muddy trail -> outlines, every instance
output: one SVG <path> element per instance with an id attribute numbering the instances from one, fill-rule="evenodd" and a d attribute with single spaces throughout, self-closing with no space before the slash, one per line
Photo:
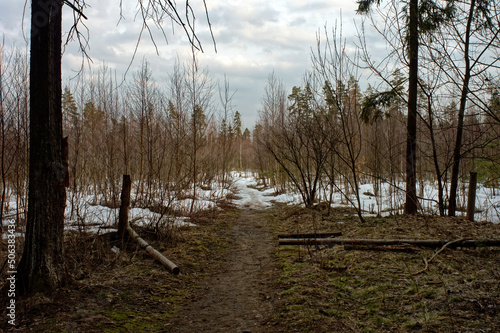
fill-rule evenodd
<path id="1" fill-rule="evenodd" d="M 264 332 L 275 331 L 270 318 L 279 303 L 279 269 L 275 257 L 276 241 L 266 225 L 265 210 L 243 209 L 240 216 L 231 230 L 231 246 L 218 271 L 204 282 L 185 305 L 177 319 L 169 325 L 168 332 Z"/>

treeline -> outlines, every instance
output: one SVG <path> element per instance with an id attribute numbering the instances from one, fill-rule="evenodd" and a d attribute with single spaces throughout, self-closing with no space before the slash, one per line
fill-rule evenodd
<path id="1" fill-rule="evenodd" d="M 405 189 L 406 110 L 404 101 L 398 98 L 382 109 L 372 110 L 375 114 L 370 114 L 367 105 L 376 92 L 371 87 L 361 92 L 358 81 L 352 76 L 347 78 L 346 85 L 339 81 L 334 89 L 328 80 L 319 90 L 319 82 L 308 81 L 303 87 L 293 87 L 291 93 L 284 89 L 284 84 L 274 73 L 270 75 L 258 123 L 254 131 L 260 173 L 266 177 L 280 191 L 298 190 L 305 206 L 312 206 L 320 201 L 331 201 L 335 192 L 341 192 L 344 200 L 357 208 L 361 218 L 362 208 L 359 190 L 361 184 L 369 183 L 373 185 L 373 196 L 380 201 L 384 195 L 392 203 L 390 209 L 394 212 L 402 212 L 404 202 L 401 197 Z M 424 193 L 425 184 L 431 184 L 442 192 L 443 215 L 447 197 L 451 172 L 454 138 L 456 134 L 456 116 L 459 111 L 453 102 L 439 111 L 433 111 L 432 116 L 437 120 L 431 130 L 425 119 L 418 119 L 418 195 L 420 199 L 429 199 L 428 193 Z M 461 184 L 467 184 L 471 170 L 477 173 L 482 184 L 492 187 L 493 195 L 498 187 L 500 172 L 500 123 L 472 107 L 465 116 L 460 175 Z M 500 112 L 497 95 L 491 97 L 491 108 Z M 439 207 L 438 196 L 431 198 L 431 205 L 425 204 L 421 208 L 429 206 Z M 388 185 L 388 192 L 381 193 L 382 184 Z M 426 112 L 425 104 L 421 104 L 420 112 Z M 318 79 L 311 75 L 308 80 Z M 461 203 L 465 201 L 466 197 L 461 197 Z M 460 193 L 466 192 L 464 187 Z"/>
<path id="2" fill-rule="evenodd" d="M 132 200 L 134 205 L 140 207 L 152 207 L 165 213 L 176 199 L 197 198 L 200 188 L 209 189 L 216 183 L 218 188 L 226 188 L 230 185 L 229 172 L 236 169 L 248 169 L 252 167 L 251 132 L 242 128 L 241 114 L 233 108 L 231 99 L 233 95 L 227 81 L 217 84 L 206 69 L 200 69 L 195 61 L 184 64 L 177 63 L 169 74 L 157 81 L 149 64 L 145 59 L 140 68 L 125 81 L 118 79 L 111 69 L 103 65 L 96 71 L 85 71 L 65 85 L 62 96 L 63 126 L 64 135 L 68 138 L 70 184 L 68 194 L 68 200 L 74 201 L 76 197 L 88 196 L 91 202 L 115 207 L 119 205 L 122 175 L 129 173 L 134 181 Z M 2 214 L 8 207 L 10 200 L 15 197 L 17 201 L 17 218 L 22 219 L 26 207 L 28 171 L 28 115 L 29 111 L 27 58 L 24 52 L 16 49 L 9 52 L 2 50 L 1 151 L 2 193 Z M 189 210 L 194 208 L 194 201 Z"/>

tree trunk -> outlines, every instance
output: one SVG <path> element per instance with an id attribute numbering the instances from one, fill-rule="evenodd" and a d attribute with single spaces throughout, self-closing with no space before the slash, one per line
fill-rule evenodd
<path id="1" fill-rule="evenodd" d="M 45 1 L 32 1 L 30 75 L 30 145 L 28 209 L 24 251 L 18 268 L 19 294 L 54 291 L 62 282 L 64 270 L 63 253 L 63 241 L 64 213 L 66 197 L 65 184 L 65 171 L 63 159 L 62 144 L 61 78 L 61 44 L 62 2 L 58 0 L 49 0 Z"/>
<path id="2" fill-rule="evenodd" d="M 407 140 L 406 165 L 406 193 L 405 214 L 417 214 L 418 202 L 416 190 L 416 152 L 417 146 L 416 142 L 417 136 L 417 99 L 418 77 L 418 0 L 410 0 L 410 7 L 409 30 L 409 53 L 410 57 L 409 70 L 409 88 L 408 107 Z"/>
<path id="3" fill-rule="evenodd" d="M 469 51 L 471 28 L 474 14 L 475 0 L 471 1 L 469 16 L 467 23 L 465 40 L 464 51 L 465 70 L 460 102 L 458 119 L 456 139 L 453 155 L 453 160 L 452 173 L 450 185 L 450 191 L 448 215 L 451 216 L 455 216 L 458 184 L 459 168 L 461 157 L 461 151 L 463 131 L 465 111 L 466 104 L 469 87 L 469 83 L 471 75 L 471 68 L 469 56 Z"/>

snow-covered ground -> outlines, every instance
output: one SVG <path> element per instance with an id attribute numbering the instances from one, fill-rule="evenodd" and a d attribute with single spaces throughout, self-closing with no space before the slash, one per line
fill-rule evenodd
<path id="1" fill-rule="evenodd" d="M 239 199 L 233 201 L 237 206 L 260 209 L 270 207 L 274 201 L 289 204 L 302 204 L 302 199 L 298 193 L 289 192 L 275 196 L 272 188 L 262 188 L 252 173 L 233 173 L 233 187 Z M 379 215 L 384 216 L 403 213 L 405 197 L 405 183 L 401 183 L 396 187 L 383 182 L 380 186 L 378 197 L 374 195 L 374 184 L 363 184 L 359 186 L 360 192 L 361 209 L 368 215 Z M 476 193 L 476 207 L 475 220 L 500 223 L 500 188 L 495 191 L 491 188 L 478 185 Z M 437 197 L 437 185 L 430 183 L 423 183 L 423 189 L 417 188 L 418 192 L 423 194 L 423 199 L 420 203 L 425 213 L 438 214 Z M 339 207 L 346 207 L 350 206 L 343 193 L 339 191 L 334 191 L 332 197 L 332 206 Z M 458 207 L 466 207 L 466 194 L 468 189 L 464 186 L 459 197 Z M 320 200 L 327 201 L 330 196 L 330 189 L 321 189 L 318 194 Z M 466 213 L 457 211 L 457 216 Z M 351 196 L 351 201 L 356 202 L 355 198 Z"/>
<path id="2" fill-rule="evenodd" d="M 248 208 L 259 209 L 266 208 L 272 206 L 271 200 L 275 200 L 271 193 L 275 192 L 271 189 L 265 189 L 257 187 L 258 183 L 254 176 L 248 176 L 236 178 L 234 182 L 232 187 L 238 198 L 232 201 L 237 206 L 241 208 Z"/>
<path id="3" fill-rule="evenodd" d="M 217 209 L 218 202 L 233 193 L 236 198 L 232 200 L 233 204 L 241 208 L 264 209 L 272 206 L 274 201 L 289 204 L 302 204 L 300 194 L 292 192 L 276 195 L 274 188 L 264 188 L 258 181 L 252 173 L 233 172 L 231 185 L 229 189 L 220 187 L 216 184 L 210 184 L 210 190 L 199 188 L 196 192 L 196 199 L 193 206 L 195 211 L 211 209 Z M 76 196 L 72 199 L 69 194 L 66 212 L 66 230 L 83 230 L 96 233 L 107 231 L 116 227 L 118 216 L 118 209 L 94 204 L 95 196 Z M 399 190 L 386 184 L 382 184 L 379 191 L 380 195 L 375 196 L 372 184 L 360 184 L 361 209 L 368 215 L 373 214 L 385 215 L 401 213 L 404 202 L 404 184 L 398 184 Z M 185 194 L 188 199 L 176 200 L 171 203 L 170 208 L 177 212 L 176 216 L 161 215 L 148 209 L 140 208 L 130 208 L 129 219 L 134 221 L 134 225 L 160 225 L 172 227 L 188 227 L 196 226 L 189 221 L 188 213 L 194 200 L 192 191 Z M 476 221 L 500 222 L 500 190 L 496 188 L 496 196 L 490 187 L 477 186 L 476 206 L 477 212 L 475 216 Z M 437 194 L 436 185 L 427 183 L 421 192 L 426 199 L 421 201 L 422 207 L 427 212 L 437 214 Z M 334 191 L 332 197 L 334 206 L 349 206 L 343 195 L 340 191 Z M 12 201 L 5 212 L 4 226 L 11 222 L 16 209 L 16 202 Z M 330 189 L 319 189 L 319 199 L 325 201 L 330 197 Z M 459 206 L 465 206 L 464 202 L 459 202 Z"/>

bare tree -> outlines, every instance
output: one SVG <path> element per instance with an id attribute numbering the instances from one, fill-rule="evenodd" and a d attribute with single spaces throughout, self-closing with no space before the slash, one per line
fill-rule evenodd
<path id="1" fill-rule="evenodd" d="M 322 92 L 318 94 L 324 99 L 325 119 L 326 125 L 321 135 L 328 138 L 328 151 L 335 155 L 335 159 L 329 158 L 329 167 L 324 170 L 332 185 L 339 189 L 335 177 L 342 176 L 346 185 L 344 195 L 347 200 L 356 208 L 359 217 L 362 222 L 363 220 L 359 189 L 359 160 L 362 150 L 360 111 L 360 100 L 361 94 L 357 80 L 357 68 L 353 65 L 358 56 L 356 52 L 350 56 L 347 52 L 346 43 L 342 33 L 342 25 L 332 28 L 332 36 L 325 30 L 325 39 L 323 43 L 319 35 L 317 39 L 317 47 L 312 56 L 313 66 L 317 79 L 323 83 Z M 354 194 L 354 200 L 351 199 L 349 193 L 351 189 Z"/>
<path id="2" fill-rule="evenodd" d="M 214 87 L 207 69 L 200 70 L 196 56 L 196 52 L 194 50 L 191 62 L 185 66 L 185 72 L 188 108 L 191 112 L 190 119 L 190 150 L 192 182 L 193 195 L 193 200 L 189 211 L 193 213 L 195 200 L 197 195 L 197 188 L 199 185 L 199 175 L 201 174 L 202 167 L 208 156 L 208 152 L 202 150 L 207 145 L 207 136 L 212 115 L 211 113 L 213 92 Z"/>
<path id="3" fill-rule="evenodd" d="M 219 86 L 219 96 L 221 108 L 220 133 L 219 137 L 220 145 L 222 150 L 221 154 L 222 184 L 226 184 L 228 180 L 227 176 L 230 170 L 230 162 L 234 157 L 233 138 L 234 134 L 231 119 L 234 115 L 234 111 L 232 103 L 234 92 L 230 93 L 229 82 L 225 75 L 224 77 L 224 86 L 223 88 Z"/>

